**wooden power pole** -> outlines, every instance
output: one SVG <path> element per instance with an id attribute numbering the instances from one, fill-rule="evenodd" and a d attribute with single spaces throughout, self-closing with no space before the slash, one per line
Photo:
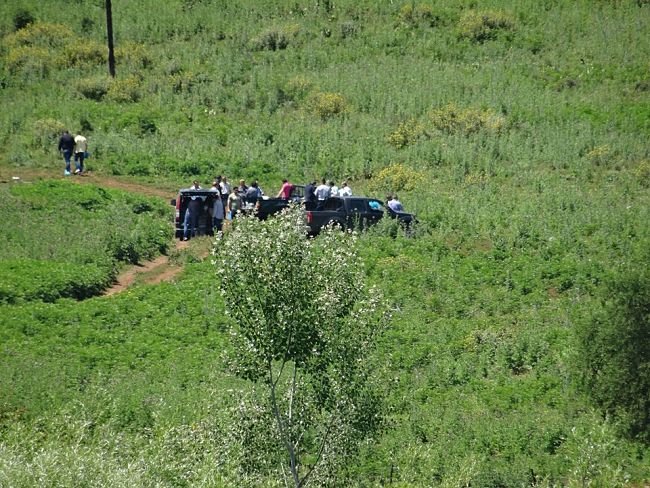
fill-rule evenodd
<path id="1" fill-rule="evenodd" d="M 106 19 L 107 27 L 108 49 L 108 55 L 109 73 L 111 77 L 115 78 L 115 65 L 114 46 L 113 39 L 112 16 L 112 11 L 111 0 L 106 0 L 105 4 L 106 6 Z"/>

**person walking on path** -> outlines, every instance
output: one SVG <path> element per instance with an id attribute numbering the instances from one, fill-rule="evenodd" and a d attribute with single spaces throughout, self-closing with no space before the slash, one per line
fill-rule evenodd
<path id="1" fill-rule="evenodd" d="M 69 130 L 65 130 L 62 135 L 59 141 L 58 149 L 62 154 L 64 158 L 65 162 L 65 168 L 64 175 L 67 176 L 71 175 L 70 166 L 71 162 L 71 158 L 75 147 L 75 143 L 74 139 L 68 131 Z"/>
<path id="2" fill-rule="evenodd" d="M 76 168 L 74 173 L 77 174 L 83 173 L 84 169 L 84 161 L 87 150 L 87 139 L 82 135 L 78 133 L 74 139 L 75 144 L 74 151 L 74 160 Z"/>

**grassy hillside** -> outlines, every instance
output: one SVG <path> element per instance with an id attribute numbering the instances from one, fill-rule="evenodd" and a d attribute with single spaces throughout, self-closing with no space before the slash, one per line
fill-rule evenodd
<path id="1" fill-rule="evenodd" d="M 621 279 L 646 271 L 650 232 L 650 4 L 645 1 L 351 1 L 113 1 L 118 78 L 107 78 L 103 1 L 19 1 L 0 4 L 1 165 L 45 169 L 60 177 L 64 165 L 55 148 L 61 129 L 81 130 L 89 139 L 92 171 L 183 186 L 196 176 L 206 182 L 216 174 L 259 179 L 267 193 L 276 192 L 284 175 L 298 183 L 312 177 L 349 178 L 354 192 L 381 196 L 394 191 L 422 223 L 411 239 L 386 224 L 360 238 L 367 279 L 379 286 L 394 306 L 393 320 L 380 348 L 388 422 L 386 432 L 350 465 L 351 486 L 641 486 L 650 481 L 650 453 L 646 433 L 628 429 L 626 415 L 584 388 L 584 355 L 599 348 L 584 347 L 591 325 L 613 322 L 624 293 L 636 307 L 637 344 L 648 344 L 647 279 L 620 286 Z M 272 484 L 272 480 L 245 479 L 229 455 L 228 428 L 237 382 L 227 374 L 220 351 L 228 347 L 222 303 L 213 290 L 213 269 L 207 261 L 190 266 L 179 283 L 140 287 L 116 297 L 45 303 L 33 260 L 51 260 L 53 289 L 80 280 L 55 262 L 73 262 L 94 287 L 114 267 L 119 242 L 145 255 L 162 245 L 157 224 L 166 212 L 155 205 L 142 211 L 140 199 L 88 189 L 68 203 L 82 218 L 70 228 L 63 207 L 51 208 L 73 185 L 41 183 L 33 187 L 1 187 L 0 212 L 13 225 L 0 247 L 4 273 L 0 279 L 0 414 L 0 486 L 220 486 Z M 130 217 L 124 235 L 113 235 L 115 206 Z M 648 353 L 638 348 L 635 378 L 647 378 Z M 49 239 L 35 240 L 28 229 L 38 220 Z M 639 409 L 647 408 L 646 389 L 637 392 Z M 12 285 L 18 275 L 24 285 L 19 299 Z"/>

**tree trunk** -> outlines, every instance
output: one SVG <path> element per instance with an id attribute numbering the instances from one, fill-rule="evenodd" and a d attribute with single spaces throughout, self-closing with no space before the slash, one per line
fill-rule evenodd
<path id="1" fill-rule="evenodd" d="M 108 50 L 108 57 L 109 73 L 111 77 L 115 78 L 115 63 L 114 48 L 113 39 L 112 16 L 112 11 L 111 0 L 106 0 L 106 20 L 107 28 Z"/>

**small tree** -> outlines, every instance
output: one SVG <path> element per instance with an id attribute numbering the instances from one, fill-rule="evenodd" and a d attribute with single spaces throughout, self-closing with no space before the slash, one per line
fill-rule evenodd
<path id="1" fill-rule="evenodd" d="M 602 309 L 597 311 L 591 319 L 577 329 L 579 370 L 583 388 L 597 405 L 619 422 L 629 436 L 650 444 L 650 272 L 647 265 L 650 254 L 646 249 L 639 257 L 633 258 L 610 279 L 605 291 Z"/>
<path id="2" fill-rule="evenodd" d="M 223 241 L 216 242 L 214 251 L 221 292 L 225 300 L 227 313 L 233 320 L 231 369 L 238 376 L 254 383 L 253 392 L 246 392 L 249 408 L 241 410 L 238 441 L 247 457 L 247 467 L 267 475 L 282 477 L 285 483 L 301 487 L 312 481 L 327 485 L 339 484 L 361 442 L 377 432 L 381 425 L 380 397 L 371 373 L 371 353 L 386 317 L 381 298 L 364 285 L 363 273 L 355 249 L 355 236 L 330 229 L 316 239 L 306 238 L 304 214 L 299 208 L 291 208 L 274 218 L 262 222 L 254 217 L 239 219 Z M 259 454 L 252 462 L 250 453 Z"/>

